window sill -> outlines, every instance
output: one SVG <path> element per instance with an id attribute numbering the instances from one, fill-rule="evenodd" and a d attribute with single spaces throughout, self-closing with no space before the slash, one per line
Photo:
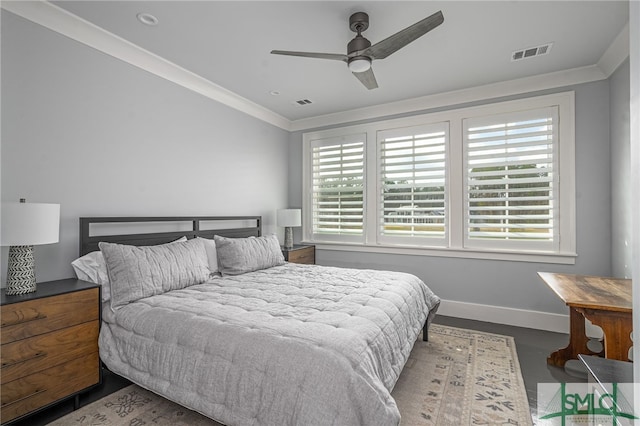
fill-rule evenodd
<path id="1" fill-rule="evenodd" d="M 376 253 L 440 257 L 512 261 L 557 264 L 563 264 L 574 265 L 577 253 L 562 253 L 528 252 L 522 251 L 516 252 L 512 252 L 493 250 L 482 250 L 451 248 L 424 248 L 372 245 L 351 244 L 345 243 L 326 243 L 314 241 L 303 241 L 304 244 L 314 244 L 317 250 L 344 251 L 351 252 Z"/>

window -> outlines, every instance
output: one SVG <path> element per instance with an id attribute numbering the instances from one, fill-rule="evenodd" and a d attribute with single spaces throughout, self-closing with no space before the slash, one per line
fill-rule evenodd
<path id="1" fill-rule="evenodd" d="M 554 171 L 554 161 L 558 145 L 557 126 L 557 107 L 467 119 L 463 121 L 466 178 L 465 229 L 465 247 L 488 247 L 557 250 L 559 238 L 554 219 L 558 212 L 558 204 L 553 202 L 558 186 L 557 175 Z"/>
<path id="2" fill-rule="evenodd" d="M 574 105 L 573 92 L 557 94 L 307 133 L 303 137 L 303 239 L 329 249 L 349 250 L 573 263 L 575 256 L 575 178 Z"/>
<path id="3" fill-rule="evenodd" d="M 364 229 L 363 225 L 364 209 L 364 149 L 366 134 L 316 140 L 311 143 L 312 169 L 312 235 L 317 239 L 351 241 L 362 241 Z"/>
<path id="4" fill-rule="evenodd" d="M 381 186 L 379 216 L 380 223 L 379 238 L 380 242 L 415 244 L 423 239 L 428 244 L 444 244 L 446 235 L 446 157 L 446 145 L 448 134 L 448 122 L 431 125 L 378 131 L 379 158 L 380 162 L 379 172 Z"/>

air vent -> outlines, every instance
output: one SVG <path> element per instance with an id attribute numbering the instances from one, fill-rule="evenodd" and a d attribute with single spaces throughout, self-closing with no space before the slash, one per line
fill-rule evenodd
<path id="1" fill-rule="evenodd" d="M 312 101 L 308 99 L 300 99 L 302 100 L 297 100 L 293 102 L 293 104 L 301 106 L 304 106 L 312 104 Z"/>
<path id="2" fill-rule="evenodd" d="M 519 60 L 547 54 L 551 49 L 553 43 L 548 43 L 543 45 L 520 50 L 512 52 L 511 60 L 515 61 Z"/>

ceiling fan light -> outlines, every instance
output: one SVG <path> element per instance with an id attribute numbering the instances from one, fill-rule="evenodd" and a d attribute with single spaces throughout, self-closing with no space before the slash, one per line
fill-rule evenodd
<path id="1" fill-rule="evenodd" d="M 364 72 L 368 71 L 371 67 L 371 60 L 368 58 L 355 58 L 348 63 L 348 67 L 351 72 L 358 73 Z"/>

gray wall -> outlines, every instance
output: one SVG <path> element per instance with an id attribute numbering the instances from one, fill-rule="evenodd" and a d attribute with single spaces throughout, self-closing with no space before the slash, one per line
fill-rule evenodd
<path id="1" fill-rule="evenodd" d="M 61 203 L 61 228 L 59 244 L 35 247 L 37 281 L 50 280 L 74 276 L 69 264 L 78 254 L 78 217 L 96 215 L 263 215 L 266 233 L 275 232 L 275 210 L 287 206 L 287 165 L 288 133 L 85 46 L 2 10 L 2 106 L 1 191 L 2 201 L 16 201 L 22 196 L 33 202 Z M 2 277 L 6 276 L 6 248 L 2 249 Z"/>
<path id="2" fill-rule="evenodd" d="M 632 278 L 632 220 L 631 191 L 630 132 L 630 63 L 627 59 L 614 73 L 609 80 L 610 85 L 611 159 L 611 199 L 612 245 L 611 249 L 612 265 L 612 275 L 617 277 Z"/>
<path id="3" fill-rule="evenodd" d="M 536 271 L 567 272 L 600 275 L 611 275 L 611 238 L 609 122 L 609 81 L 599 81 L 555 90 L 529 94 L 524 97 L 571 90 L 575 91 L 576 111 L 577 250 L 578 254 L 575 265 L 565 265 L 437 257 L 365 253 L 341 251 L 317 250 L 317 262 L 326 265 L 398 270 L 413 273 L 422 279 L 442 298 L 447 300 L 554 313 L 567 314 L 567 308 L 541 281 L 536 275 Z M 302 131 L 291 134 L 290 147 L 290 169 L 289 205 L 300 207 L 302 203 Z M 433 111 L 415 111 L 415 114 Z M 510 97 L 493 101 L 514 99 Z M 467 104 L 455 107 L 471 106 Z"/>

